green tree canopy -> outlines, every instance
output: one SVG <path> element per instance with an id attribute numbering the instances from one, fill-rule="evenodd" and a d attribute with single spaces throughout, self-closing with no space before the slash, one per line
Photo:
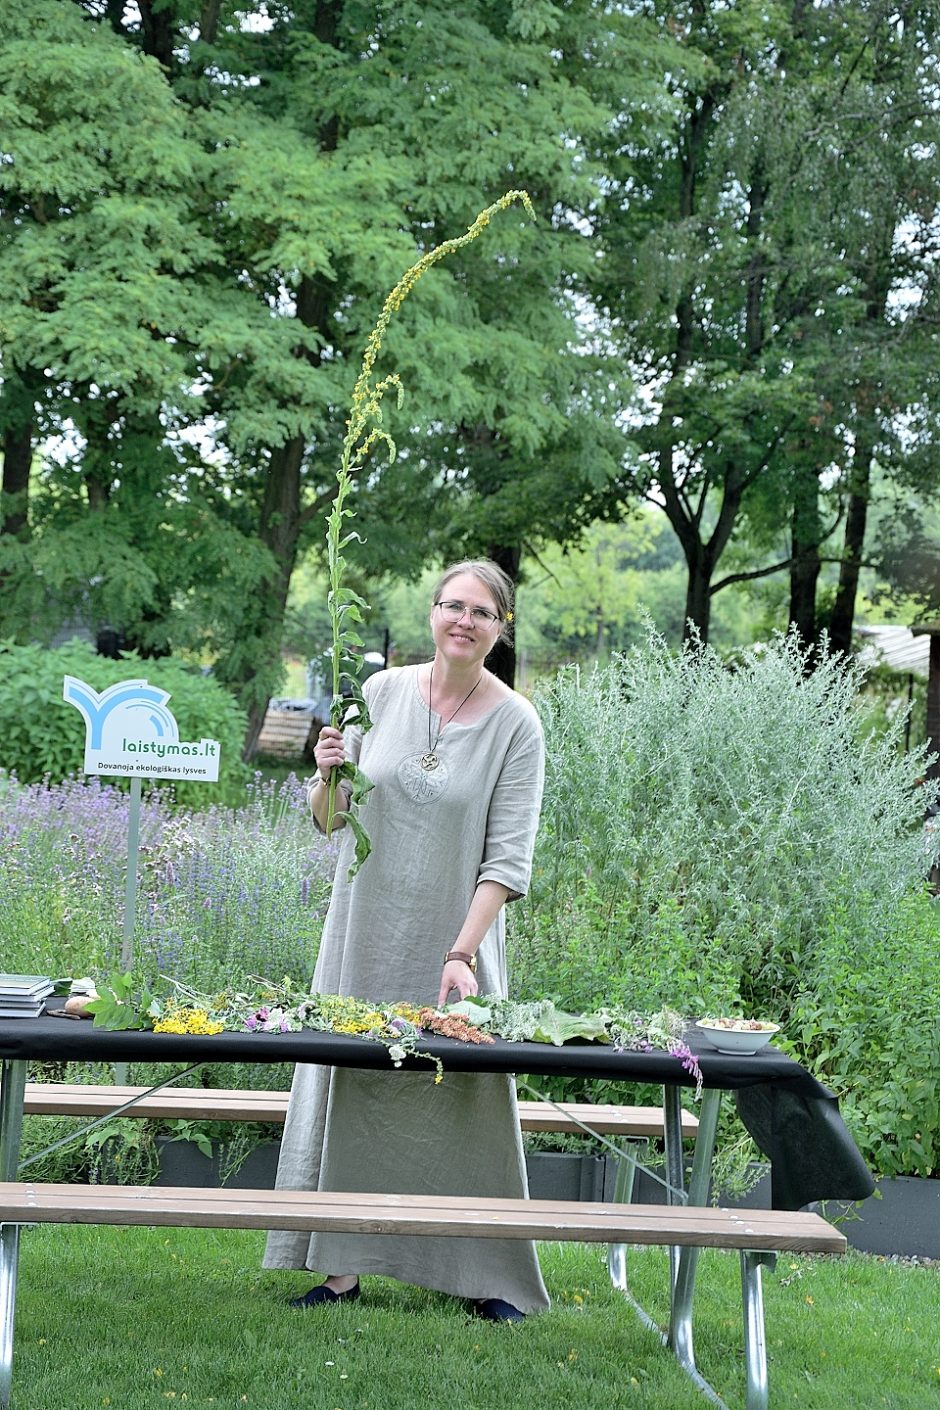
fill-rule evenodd
<path id="1" fill-rule="evenodd" d="M 407 387 L 406 411 L 394 429 L 402 454 L 392 474 L 376 464 L 360 485 L 371 571 L 416 564 L 416 541 L 427 556 L 482 543 L 518 556 L 523 545 L 577 534 L 620 463 L 624 437 L 610 411 L 620 404 L 602 356 L 588 346 L 582 319 L 594 251 L 582 215 L 599 201 L 603 174 L 590 155 L 611 119 L 611 100 L 659 86 L 646 61 L 658 40 L 645 21 L 585 0 L 568 3 L 397 4 L 302 0 L 295 5 L 143 0 L 139 7 L 29 0 L 0 20 L 3 131 L 0 348 L 3 364 L 4 497 L 0 553 L 0 611 L 5 631 L 26 637 L 48 632 L 66 610 L 120 627 L 143 651 L 190 650 L 210 659 L 259 722 L 277 674 L 284 609 L 297 557 L 319 539 L 360 350 L 387 290 L 424 249 L 466 228 L 478 209 L 511 186 L 530 190 L 540 220 L 504 219 L 482 244 L 426 279 L 391 331 L 385 353 Z"/>
<path id="2" fill-rule="evenodd" d="M 791 619 L 810 640 L 814 635 L 815 588 L 823 545 L 848 507 L 848 536 L 843 556 L 857 568 L 864 526 L 851 519 L 864 503 L 871 459 L 904 458 L 926 399 L 912 369 L 925 370 L 936 284 L 936 103 L 929 58 L 937 8 L 930 4 L 763 2 L 662 4 L 653 1 L 638 8 L 677 39 L 685 60 L 668 79 L 677 101 L 675 123 L 658 143 L 634 134 L 632 114 L 625 113 L 620 145 L 606 157 L 613 183 L 601 230 L 609 251 L 597 293 L 610 314 L 634 381 L 645 389 L 636 436 L 642 454 L 628 483 L 665 505 L 689 569 L 685 616 L 707 638 L 713 594 L 734 580 L 791 569 Z M 843 582 L 849 623 L 855 587 L 847 570 Z M 904 290 L 918 289 L 918 309 L 898 305 Z M 747 536 L 747 547 L 737 560 L 733 548 Z"/>

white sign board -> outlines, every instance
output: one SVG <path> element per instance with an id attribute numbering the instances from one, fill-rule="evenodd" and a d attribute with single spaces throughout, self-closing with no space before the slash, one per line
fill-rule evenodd
<path id="1" fill-rule="evenodd" d="M 67 675 L 64 679 L 63 699 L 78 708 L 86 722 L 84 768 L 85 774 L 213 782 L 218 780 L 220 756 L 217 740 L 181 741 L 176 719 L 166 706 L 170 694 L 144 680 L 126 680 L 110 686 L 100 694 L 85 682 Z"/>

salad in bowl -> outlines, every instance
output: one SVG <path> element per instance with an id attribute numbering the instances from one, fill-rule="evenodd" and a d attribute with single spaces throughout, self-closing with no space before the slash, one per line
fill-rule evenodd
<path id="1" fill-rule="evenodd" d="M 779 1024 L 753 1019 L 726 1017 L 707 1017 L 696 1022 L 696 1027 L 718 1051 L 730 1054 L 753 1054 L 763 1048 L 780 1029 Z"/>

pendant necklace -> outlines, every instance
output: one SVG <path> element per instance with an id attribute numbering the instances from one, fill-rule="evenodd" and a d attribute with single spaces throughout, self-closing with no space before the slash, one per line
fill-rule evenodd
<path id="1" fill-rule="evenodd" d="M 433 740 L 432 735 L 431 717 L 432 713 L 431 702 L 433 687 L 433 666 L 432 664 L 429 680 L 428 727 L 428 752 L 421 757 L 421 768 L 426 771 L 434 771 L 439 765 L 439 760 L 435 751 L 444 728 L 453 720 L 469 699 L 482 681 L 483 673 L 458 706 L 447 719 L 442 721 Z"/>

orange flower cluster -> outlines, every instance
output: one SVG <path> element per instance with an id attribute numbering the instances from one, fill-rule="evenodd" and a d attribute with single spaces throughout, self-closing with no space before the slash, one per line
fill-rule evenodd
<path id="1" fill-rule="evenodd" d="M 442 1036 L 462 1041 L 480 1044 L 492 1044 L 495 1040 L 491 1035 L 476 1027 L 457 1015 L 441 1015 L 429 1007 L 419 1010 L 418 1021 L 421 1027 Z"/>

